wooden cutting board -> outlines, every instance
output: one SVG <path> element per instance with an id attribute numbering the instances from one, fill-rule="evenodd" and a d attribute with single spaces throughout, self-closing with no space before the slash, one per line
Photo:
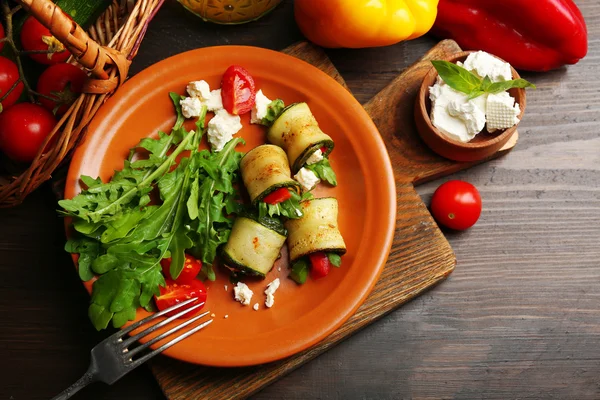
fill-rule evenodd
<path id="1" fill-rule="evenodd" d="M 171 400 L 228 399 L 243 399 L 258 391 L 303 364 L 309 361 L 359 330 L 377 320 L 446 278 L 454 269 L 456 262 L 455 256 L 449 244 L 432 218 L 426 206 L 415 190 L 414 185 L 468 168 L 475 163 L 460 163 L 444 159 L 431 152 L 419 138 L 413 120 L 413 108 L 417 92 L 424 76 L 431 67 L 430 60 L 444 58 L 461 50 L 454 41 L 446 40 L 441 42 L 433 48 L 420 60 L 408 68 L 372 99 L 364 107 L 377 126 L 385 142 L 394 168 L 397 190 L 397 209 L 395 237 L 387 263 L 378 282 L 365 302 L 349 320 L 330 336 L 313 347 L 286 359 L 261 366 L 238 368 L 218 368 L 197 366 L 161 356 L 151 362 L 150 367 L 165 395 Z M 303 41 L 282 51 L 318 67 L 346 87 L 345 82 L 323 51 Z M 514 147 L 518 137 L 516 133 L 509 143 L 493 157 L 500 156 Z"/>

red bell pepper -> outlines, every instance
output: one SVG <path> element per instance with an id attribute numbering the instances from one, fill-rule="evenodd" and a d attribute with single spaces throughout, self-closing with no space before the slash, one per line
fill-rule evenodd
<path id="1" fill-rule="evenodd" d="M 453 39 L 466 50 L 484 50 L 505 60 L 518 69 L 537 71 L 545 71 L 557 68 L 566 64 L 575 64 L 587 54 L 587 29 L 583 16 L 572 0 L 439 0 L 438 15 L 432 31 L 436 36 Z"/>

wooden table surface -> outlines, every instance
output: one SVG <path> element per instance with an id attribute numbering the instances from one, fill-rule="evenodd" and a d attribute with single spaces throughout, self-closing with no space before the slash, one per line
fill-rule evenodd
<path id="1" fill-rule="evenodd" d="M 600 2 L 596 0 L 576 0 L 588 22 L 590 51 L 586 59 L 577 65 L 544 74 L 525 73 L 524 77 L 538 84 L 538 90 L 528 92 L 528 109 L 520 128 L 520 142 L 510 155 L 453 176 L 473 183 L 480 189 L 484 206 L 480 222 L 467 232 L 447 234 L 458 258 L 457 270 L 445 282 L 254 396 L 254 399 L 272 399 L 525 398 L 600 399 L 600 139 Z M 78 279 L 68 255 L 62 250 L 65 238 L 52 193 L 47 185 L 36 192 L 21 206 L 0 213 L 0 400 L 49 399 L 78 378 L 87 368 L 89 350 L 110 332 L 96 333 L 86 317 L 88 297 Z M 191 49 L 213 45 L 242 44 L 278 49 L 303 39 L 294 22 L 291 0 L 257 23 L 228 27 L 205 24 L 169 0 L 154 21 L 132 67 L 132 74 L 166 57 Z M 429 37 L 380 49 L 326 51 L 359 101 L 365 102 L 436 42 Z M 110 388 L 98 383 L 81 394 L 80 399 L 147 400 L 164 398 L 148 370 L 143 366 Z M 418 188 L 426 202 L 441 180 Z"/>

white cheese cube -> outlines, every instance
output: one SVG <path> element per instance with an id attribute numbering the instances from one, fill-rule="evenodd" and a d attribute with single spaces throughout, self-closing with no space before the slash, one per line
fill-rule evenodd
<path id="1" fill-rule="evenodd" d="M 265 305 L 269 308 L 273 306 L 274 302 L 274 294 L 279 287 L 280 286 L 280 282 L 279 278 L 277 278 L 268 284 L 267 288 L 264 293 L 265 293 L 266 297 Z"/>
<path id="2" fill-rule="evenodd" d="M 304 167 L 303 166 L 293 178 L 298 182 L 308 191 L 312 190 L 320 181 L 314 172 Z"/>
<path id="3" fill-rule="evenodd" d="M 317 149 L 316 151 L 312 153 L 310 157 L 307 159 L 306 164 L 309 165 L 315 164 L 323 160 L 323 154 L 321 150 L 322 149 Z"/>
<path id="4" fill-rule="evenodd" d="M 252 297 L 253 296 L 253 292 L 246 284 L 242 282 L 238 282 L 236 286 L 234 288 L 234 292 L 235 300 L 240 302 L 241 304 L 245 305 L 249 305 Z"/>
<path id="5" fill-rule="evenodd" d="M 479 76 L 481 78 L 488 76 L 492 82 L 497 82 L 511 80 L 512 78 L 512 73 L 510 64 L 504 62 L 486 52 L 478 51 L 469 55 L 465 61 L 463 67 Z"/>
<path id="6" fill-rule="evenodd" d="M 488 132 L 493 132 L 499 129 L 504 129 L 512 127 L 520 122 L 518 116 L 520 113 L 520 107 L 518 103 L 515 103 L 515 99 L 507 92 L 502 92 L 497 94 L 490 94 L 487 99 L 487 128 Z"/>
<path id="7" fill-rule="evenodd" d="M 180 100 L 180 104 L 182 111 L 183 116 L 186 118 L 190 118 L 197 117 L 200 115 L 202 108 L 202 103 L 198 98 L 194 97 L 186 97 Z"/>
<path id="8" fill-rule="evenodd" d="M 263 94 L 262 90 L 259 90 L 256 94 L 255 99 L 255 103 L 251 111 L 251 123 L 256 124 L 260 123 L 267 114 L 268 106 L 272 101 Z"/>
<path id="9" fill-rule="evenodd" d="M 204 101 L 208 99 L 211 95 L 210 88 L 207 82 L 203 80 L 195 81 L 191 82 L 187 85 L 186 90 L 189 96 L 198 98 L 199 100 Z"/>
<path id="10" fill-rule="evenodd" d="M 206 105 L 208 111 L 215 112 L 224 108 L 223 107 L 221 92 L 221 89 L 217 89 L 210 92 L 210 94 L 209 98 L 202 102 L 205 106 Z"/>
<path id="11" fill-rule="evenodd" d="M 240 131 L 242 128 L 241 120 L 239 116 L 229 114 L 226 110 L 222 109 L 217 111 L 214 117 L 209 121 L 207 133 L 209 142 L 213 151 L 221 151 L 225 145 L 232 139 L 233 135 Z"/>

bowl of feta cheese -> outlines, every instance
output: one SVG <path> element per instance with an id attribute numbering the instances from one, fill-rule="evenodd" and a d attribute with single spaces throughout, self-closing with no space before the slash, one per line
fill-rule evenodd
<path id="1" fill-rule="evenodd" d="M 433 151 L 446 158 L 458 161 L 477 161 L 489 157 L 502 148 L 515 133 L 524 113 L 526 104 L 526 96 L 524 88 L 535 86 L 520 78 L 516 70 L 503 60 L 484 51 L 468 51 L 459 53 L 443 61 L 434 61 L 431 69 L 424 78 L 415 105 L 415 118 L 417 129 L 422 139 Z"/>

